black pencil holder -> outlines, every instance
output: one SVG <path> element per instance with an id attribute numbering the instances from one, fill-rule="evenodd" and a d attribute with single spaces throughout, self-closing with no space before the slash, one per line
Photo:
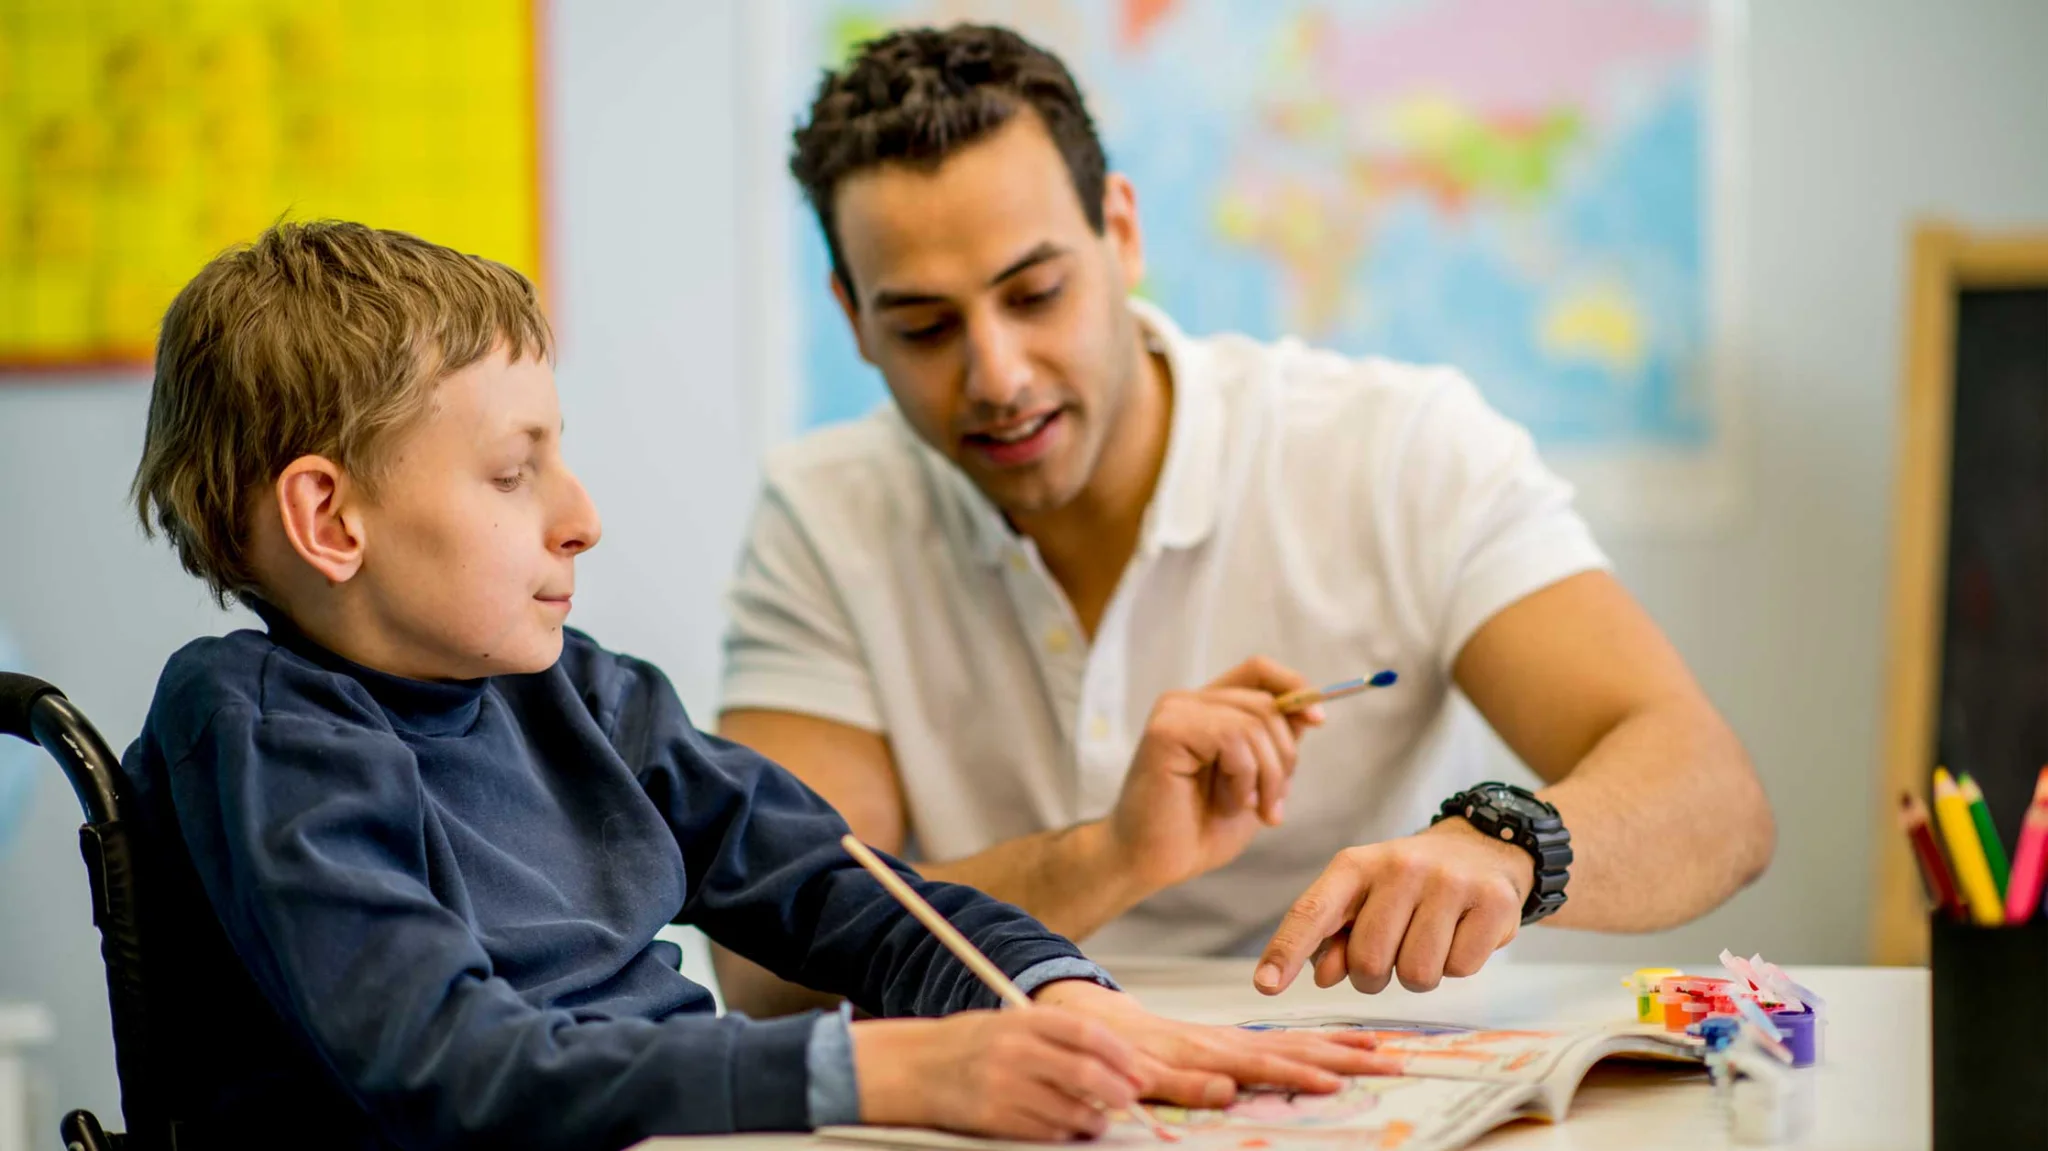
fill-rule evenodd
<path id="1" fill-rule="evenodd" d="M 1931 983 L 1934 1149 L 1940 1151 L 2048 1146 L 2048 993 L 2048 919 L 2020 926 L 1989 928 L 1958 924 L 1937 916 L 1931 924 Z"/>

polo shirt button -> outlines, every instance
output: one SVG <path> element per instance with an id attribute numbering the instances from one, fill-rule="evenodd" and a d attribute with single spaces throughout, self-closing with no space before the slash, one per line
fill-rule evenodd
<path id="1" fill-rule="evenodd" d="M 1070 634 L 1064 627 L 1054 626 L 1045 632 L 1044 641 L 1046 649 L 1053 655 L 1066 654 L 1072 642 Z"/>
<path id="2" fill-rule="evenodd" d="M 1013 571 L 1021 573 L 1027 570 L 1027 561 L 1021 551 L 1011 550 L 1008 557 L 1008 562 Z"/>
<path id="3" fill-rule="evenodd" d="M 1109 735 L 1109 725 L 1106 717 L 1098 713 L 1091 718 L 1088 729 L 1090 739 L 1098 742 L 1106 740 Z"/>

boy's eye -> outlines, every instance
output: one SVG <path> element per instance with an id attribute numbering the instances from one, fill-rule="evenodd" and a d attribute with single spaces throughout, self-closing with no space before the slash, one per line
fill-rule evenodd
<path id="1" fill-rule="evenodd" d="M 501 491 L 510 492 L 516 490 L 523 482 L 525 474 L 521 471 L 495 477 L 492 482 Z"/>

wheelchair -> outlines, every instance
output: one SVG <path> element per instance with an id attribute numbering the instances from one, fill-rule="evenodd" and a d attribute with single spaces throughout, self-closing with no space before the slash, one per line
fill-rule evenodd
<path id="1" fill-rule="evenodd" d="M 86 816 L 78 836 L 91 887 L 94 921 L 100 932 L 126 1133 L 107 1133 L 92 1112 L 77 1109 L 63 1116 L 59 1129 L 68 1151 L 176 1151 L 179 1126 L 158 1086 L 170 1081 L 151 1061 L 161 1055 L 152 1045 L 143 985 L 152 947 L 143 936 L 139 890 L 147 883 L 138 873 L 127 804 L 128 787 L 117 758 L 87 718 L 55 686 L 26 675 L 0 672 L 0 736 L 13 736 L 41 746 L 61 765 Z"/>

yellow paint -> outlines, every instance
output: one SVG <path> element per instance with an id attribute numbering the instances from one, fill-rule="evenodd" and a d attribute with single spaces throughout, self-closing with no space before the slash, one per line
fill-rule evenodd
<path id="1" fill-rule="evenodd" d="M 1638 1023 L 1661 1024 L 1664 1019 L 1663 1006 L 1658 997 L 1661 982 L 1664 978 L 1683 975 L 1681 969 L 1666 967 L 1651 967 L 1636 970 L 1630 977 L 1622 981 L 1623 985 L 1635 992 Z"/>

